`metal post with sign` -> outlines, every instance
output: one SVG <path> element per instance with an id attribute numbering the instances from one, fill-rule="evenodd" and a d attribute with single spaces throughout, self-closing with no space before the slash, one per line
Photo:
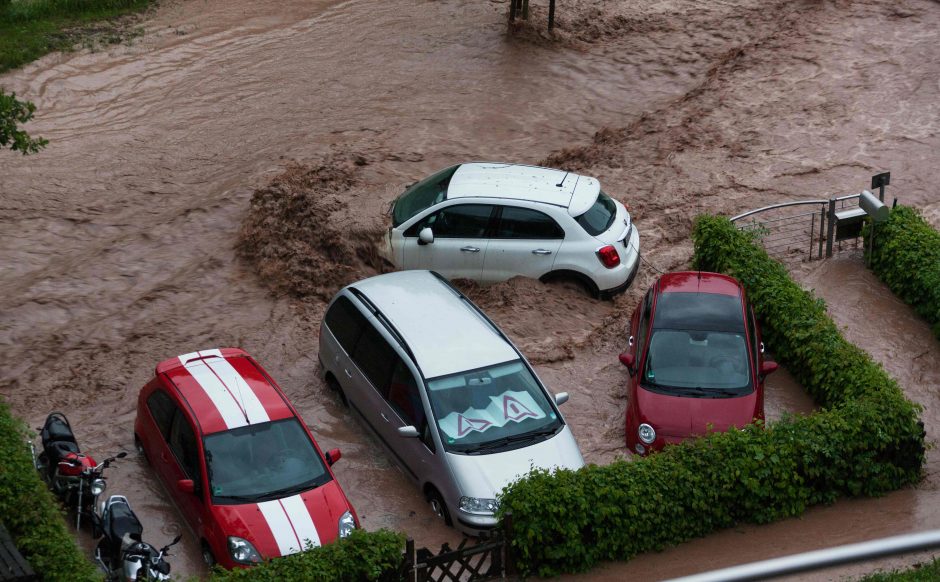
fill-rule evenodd
<path id="1" fill-rule="evenodd" d="M 874 241 L 875 227 L 876 223 L 880 223 L 886 221 L 889 216 L 889 210 L 882 200 L 877 199 L 870 191 L 864 191 L 860 194 L 859 205 L 867 213 L 871 220 L 869 239 L 868 258 L 867 262 L 870 267 Z"/>

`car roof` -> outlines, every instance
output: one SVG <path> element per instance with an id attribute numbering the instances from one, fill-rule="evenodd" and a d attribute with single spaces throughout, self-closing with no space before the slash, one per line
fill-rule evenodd
<path id="1" fill-rule="evenodd" d="M 242 350 L 235 348 L 223 348 L 197 351 L 166 360 L 157 365 L 156 374 L 165 378 L 175 386 L 179 394 L 192 411 L 203 434 L 207 434 L 265 422 L 294 417 L 294 413 L 283 394 L 257 362 Z"/>
<path id="2" fill-rule="evenodd" d="M 513 346 L 479 314 L 468 300 L 464 300 L 448 283 L 429 271 L 412 270 L 396 272 L 377 276 L 360 281 L 349 286 L 363 293 L 394 327 L 404 340 L 425 378 L 432 378 L 497 364 L 520 358 Z"/>
<path id="3" fill-rule="evenodd" d="M 660 295 L 657 300 L 653 320 L 653 329 L 668 329 L 714 331 L 738 333 L 744 333 L 743 299 L 742 286 L 733 278 L 722 274 L 701 272 L 677 272 L 664 274 L 660 279 Z"/>
<path id="4" fill-rule="evenodd" d="M 694 271 L 685 271 L 667 273 L 661 276 L 659 281 L 661 293 L 682 292 L 694 292 L 713 293 L 736 296 L 741 296 L 743 288 L 737 280 L 727 275 L 717 273 Z"/>
<path id="5" fill-rule="evenodd" d="M 492 162 L 475 162 L 462 164 L 451 177 L 447 192 L 447 200 L 472 197 L 495 198 L 543 203 L 565 208 L 571 216 L 579 216 L 588 210 L 596 201 L 600 192 L 600 186 L 597 179 L 555 169 L 527 165 Z"/>

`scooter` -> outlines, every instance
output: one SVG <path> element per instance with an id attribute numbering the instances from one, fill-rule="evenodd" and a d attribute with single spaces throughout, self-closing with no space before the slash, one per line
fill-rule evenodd
<path id="1" fill-rule="evenodd" d="M 76 514 L 76 529 L 80 531 L 82 515 L 92 516 L 97 499 L 106 488 L 103 472 L 117 459 L 124 458 L 128 453 L 122 452 L 98 464 L 92 457 L 81 452 L 73 433 L 69 422 L 62 412 L 54 412 L 48 415 L 40 432 L 42 444 L 42 452 L 37 456 L 31 441 L 30 446 L 33 452 L 36 468 L 49 487 L 70 510 L 74 510 Z"/>
<path id="2" fill-rule="evenodd" d="M 158 550 L 142 540 L 142 525 L 130 507 L 126 497 L 119 495 L 112 495 L 100 504 L 100 529 L 102 536 L 95 550 L 95 560 L 106 574 L 109 582 L 164 581 L 170 580 L 170 565 L 166 560 L 169 548 L 180 541 L 181 536 L 177 535 L 171 543 Z"/>

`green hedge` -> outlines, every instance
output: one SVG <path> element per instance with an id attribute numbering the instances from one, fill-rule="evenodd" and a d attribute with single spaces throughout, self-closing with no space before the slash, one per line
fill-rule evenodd
<path id="1" fill-rule="evenodd" d="M 923 429 L 917 418 L 919 408 L 906 399 L 896 382 L 859 349 L 842 338 L 820 302 L 793 282 L 785 269 L 724 218 L 699 217 L 694 230 L 696 268 L 732 274 L 745 285 L 763 327 L 763 336 L 778 358 L 825 409 L 811 416 L 788 417 L 763 429 L 756 425 L 689 441 L 644 459 L 551 474 L 538 470 L 509 486 L 501 496 L 500 515 L 512 512 L 512 530 L 508 535 L 517 567 L 526 574 L 547 575 L 583 571 L 603 560 L 624 560 L 642 552 L 660 549 L 740 522 L 763 523 L 801 514 L 809 505 L 832 502 L 840 496 L 879 495 L 920 480 L 924 454 Z"/>
<path id="2" fill-rule="evenodd" d="M 873 252 L 869 258 L 872 270 L 897 296 L 910 305 L 930 324 L 935 335 L 940 340 L 940 233 L 929 224 L 915 208 L 898 206 L 891 211 L 887 222 L 876 226 Z M 864 228 L 867 250 L 869 228 Z"/>
<path id="3" fill-rule="evenodd" d="M 28 437 L 27 427 L 19 420 L 12 416 L 6 403 L 0 400 L 0 518 L 10 533 L 20 551 L 43 580 L 55 581 L 64 580 L 74 581 L 101 580 L 102 575 L 96 566 L 87 559 L 79 549 L 66 527 L 61 507 L 56 499 L 47 488 L 34 467 L 27 443 Z"/>
<path id="4" fill-rule="evenodd" d="M 328 545 L 312 549 L 308 551 L 269 561 L 249 569 L 214 570 L 209 578 L 211 582 L 247 581 L 312 582 L 398 580 L 403 559 L 404 535 L 386 530 L 371 532 L 356 529 L 349 537 Z"/>
<path id="5" fill-rule="evenodd" d="M 859 579 L 859 582 L 934 582 L 940 579 L 940 557 L 932 561 L 925 564 L 917 564 L 911 568 L 904 570 L 897 570 L 889 572 L 881 572 L 869 575 Z"/>

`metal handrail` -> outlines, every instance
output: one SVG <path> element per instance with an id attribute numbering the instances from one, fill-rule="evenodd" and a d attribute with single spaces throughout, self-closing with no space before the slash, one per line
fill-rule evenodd
<path id="1" fill-rule="evenodd" d="M 828 204 L 829 200 L 811 200 L 807 201 L 799 201 L 776 204 L 749 211 L 731 218 L 730 220 L 734 222 L 745 217 L 765 211 L 780 208 L 791 206 L 814 204 Z"/>
<path id="2" fill-rule="evenodd" d="M 931 530 L 925 532 L 896 536 L 865 542 L 840 546 L 751 563 L 673 579 L 668 582 L 741 582 L 766 579 L 889 556 L 936 548 L 940 548 L 940 530 Z"/>
<path id="3" fill-rule="evenodd" d="M 861 193 L 854 193 L 856 194 L 851 194 L 839 197 L 834 198 L 835 201 L 842 201 L 854 198 L 859 198 L 861 195 Z"/>

